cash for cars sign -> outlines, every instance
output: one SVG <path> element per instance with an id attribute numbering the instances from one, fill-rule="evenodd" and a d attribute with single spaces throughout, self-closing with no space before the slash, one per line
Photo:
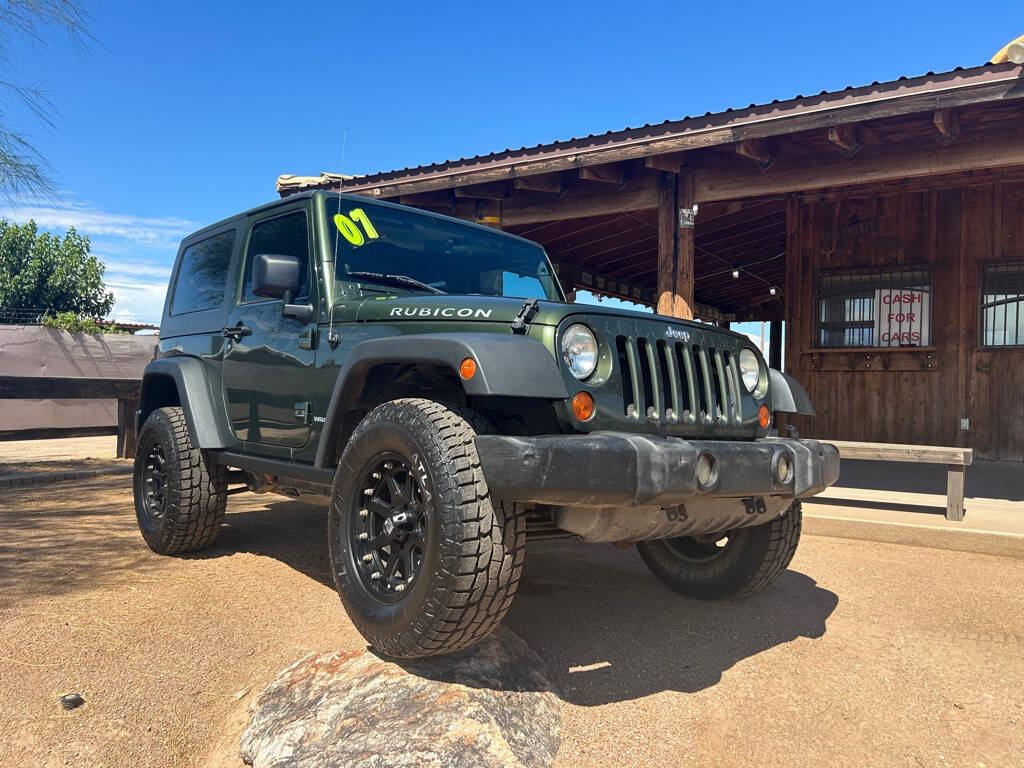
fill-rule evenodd
<path id="1" fill-rule="evenodd" d="M 874 332 L 876 345 L 881 347 L 902 346 L 926 346 L 930 344 L 930 292 L 920 288 L 904 288 L 902 289 L 876 289 L 875 293 Z"/>

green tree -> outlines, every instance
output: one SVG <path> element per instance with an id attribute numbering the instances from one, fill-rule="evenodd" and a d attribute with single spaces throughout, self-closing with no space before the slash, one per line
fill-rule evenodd
<path id="1" fill-rule="evenodd" d="M 22 225 L 0 221 L 0 314 L 11 314 L 14 310 L 53 314 L 60 312 L 72 312 L 88 318 L 102 318 L 110 312 L 114 303 L 113 294 L 106 290 L 103 279 L 104 264 L 90 253 L 89 239 L 70 228 L 64 237 L 47 233 L 39 233 L 34 220 Z"/>

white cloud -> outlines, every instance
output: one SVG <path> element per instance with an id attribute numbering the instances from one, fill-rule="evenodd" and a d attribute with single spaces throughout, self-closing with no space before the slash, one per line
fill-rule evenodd
<path id="1" fill-rule="evenodd" d="M 0 206 L 0 218 L 22 223 L 33 220 L 43 229 L 62 233 L 71 227 L 90 237 L 93 253 L 106 267 L 104 278 L 107 288 L 114 294 L 115 303 L 111 319 L 159 324 L 172 264 L 179 242 L 184 236 L 198 228 L 198 224 L 182 217 L 151 217 L 109 212 L 88 204 L 64 201 L 53 204 L 38 200 L 19 205 Z"/>
<path id="2" fill-rule="evenodd" d="M 41 228 L 62 230 L 72 227 L 82 233 L 92 236 L 96 235 L 124 239 L 150 246 L 174 246 L 187 234 L 199 227 L 195 222 L 179 217 L 148 217 L 107 212 L 85 204 L 68 202 L 51 205 L 45 204 L 33 204 L 0 206 L 0 218 L 22 223 L 33 219 Z"/>
<path id="3" fill-rule="evenodd" d="M 131 261 L 115 258 L 110 258 L 98 253 L 94 254 L 102 261 L 106 268 L 105 275 L 107 280 L 117 279 L 122 276 L 130 278 L 140 278 L 145 277 L 159 279 L 166 283 L 170 275 L 170 264 L 160 264 L 142 261 Z"/>
<path id="4" fill-rule="evenodd" d="M 107 287 L 115 296 L 115 306 L 110 318 L 125 321 L 144 322 L 156 325 L 160 322 L 167 286 L 167 281 L 137 281 L 129 279 L 106 280 Z"/>

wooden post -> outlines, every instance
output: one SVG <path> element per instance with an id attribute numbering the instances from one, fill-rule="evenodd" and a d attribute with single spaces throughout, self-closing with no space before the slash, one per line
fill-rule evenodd
<path id="1" fill-rule="evenodd" d="M 135 426 L 135 413 L 139 405 L 137 398 L 119 398 L 117 409 L 118 424 L 117 429 L 117 447 L 116 452 L 117 458 L 134 458 L 137 445 L 137 438 Z"/>
<path id="2" fill-rule="evenodd" d="M 769 366 L 777 370 L 781 370 L 782 364 L 782 322 L 780 318 L 775 318 L 769 321 Z"/>
<path id="3" fill-rule="evenodd" d="M 658 248 L 658 295 L 657 312 L 662 315 L 693 320 L 694 233 L 692 211 L 694 203 L 694 180 L 692 168 L 683 166 L 678 174 L 663 175 L 659 189 Z"/>
<path id="4" fill-rule="evenodd" d="M 964 515 L 965 465 L 951 464 L 948 466 L 947 487 L 947 504 L 946 519 L 954 521 L 963 521 Z"/>

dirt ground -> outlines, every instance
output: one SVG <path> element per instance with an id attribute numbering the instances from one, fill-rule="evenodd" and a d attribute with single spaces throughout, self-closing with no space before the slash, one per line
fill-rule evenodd
<path id="1" fill-rule="evenodd" d="M 733 604 L 703 604 L 679 598 L 658 585 L 634 552 L 598 545 L 539 543 L 528 549 L 526 575 L 507 623 L 543 657 L 562 686 L 563 734 L 558 766 L 1024 766 L 1024 560 L 806 535 L 792 567 L 770 591 Z M 151 554 L 137 534 L 126 475 L 8 490 L 0 499 L 0 766 L 132 766 L 200 764 L 217 745 L 237 740 L 247 702 L 283 668 L 311 650 L 355 649 L 363 645 L 329 584 L 323 509 L 275 496 L 232 496 L 226 525 L 216 548 L 197 557 L 167 558 Z M 85 696 L 83 708 L 63 713 L 57 697 L 72 690 Z"/>
<path id="2" fill-rule="evenodd" d="M 20 440 L 0 441 L 0 471 L 7 469 L 6 465 L 25 462 L 38 462 L 90 460 L 97 461 L 117 461 L 116 456 L 117 437 L 113 435 L 35 440 Z"/>

